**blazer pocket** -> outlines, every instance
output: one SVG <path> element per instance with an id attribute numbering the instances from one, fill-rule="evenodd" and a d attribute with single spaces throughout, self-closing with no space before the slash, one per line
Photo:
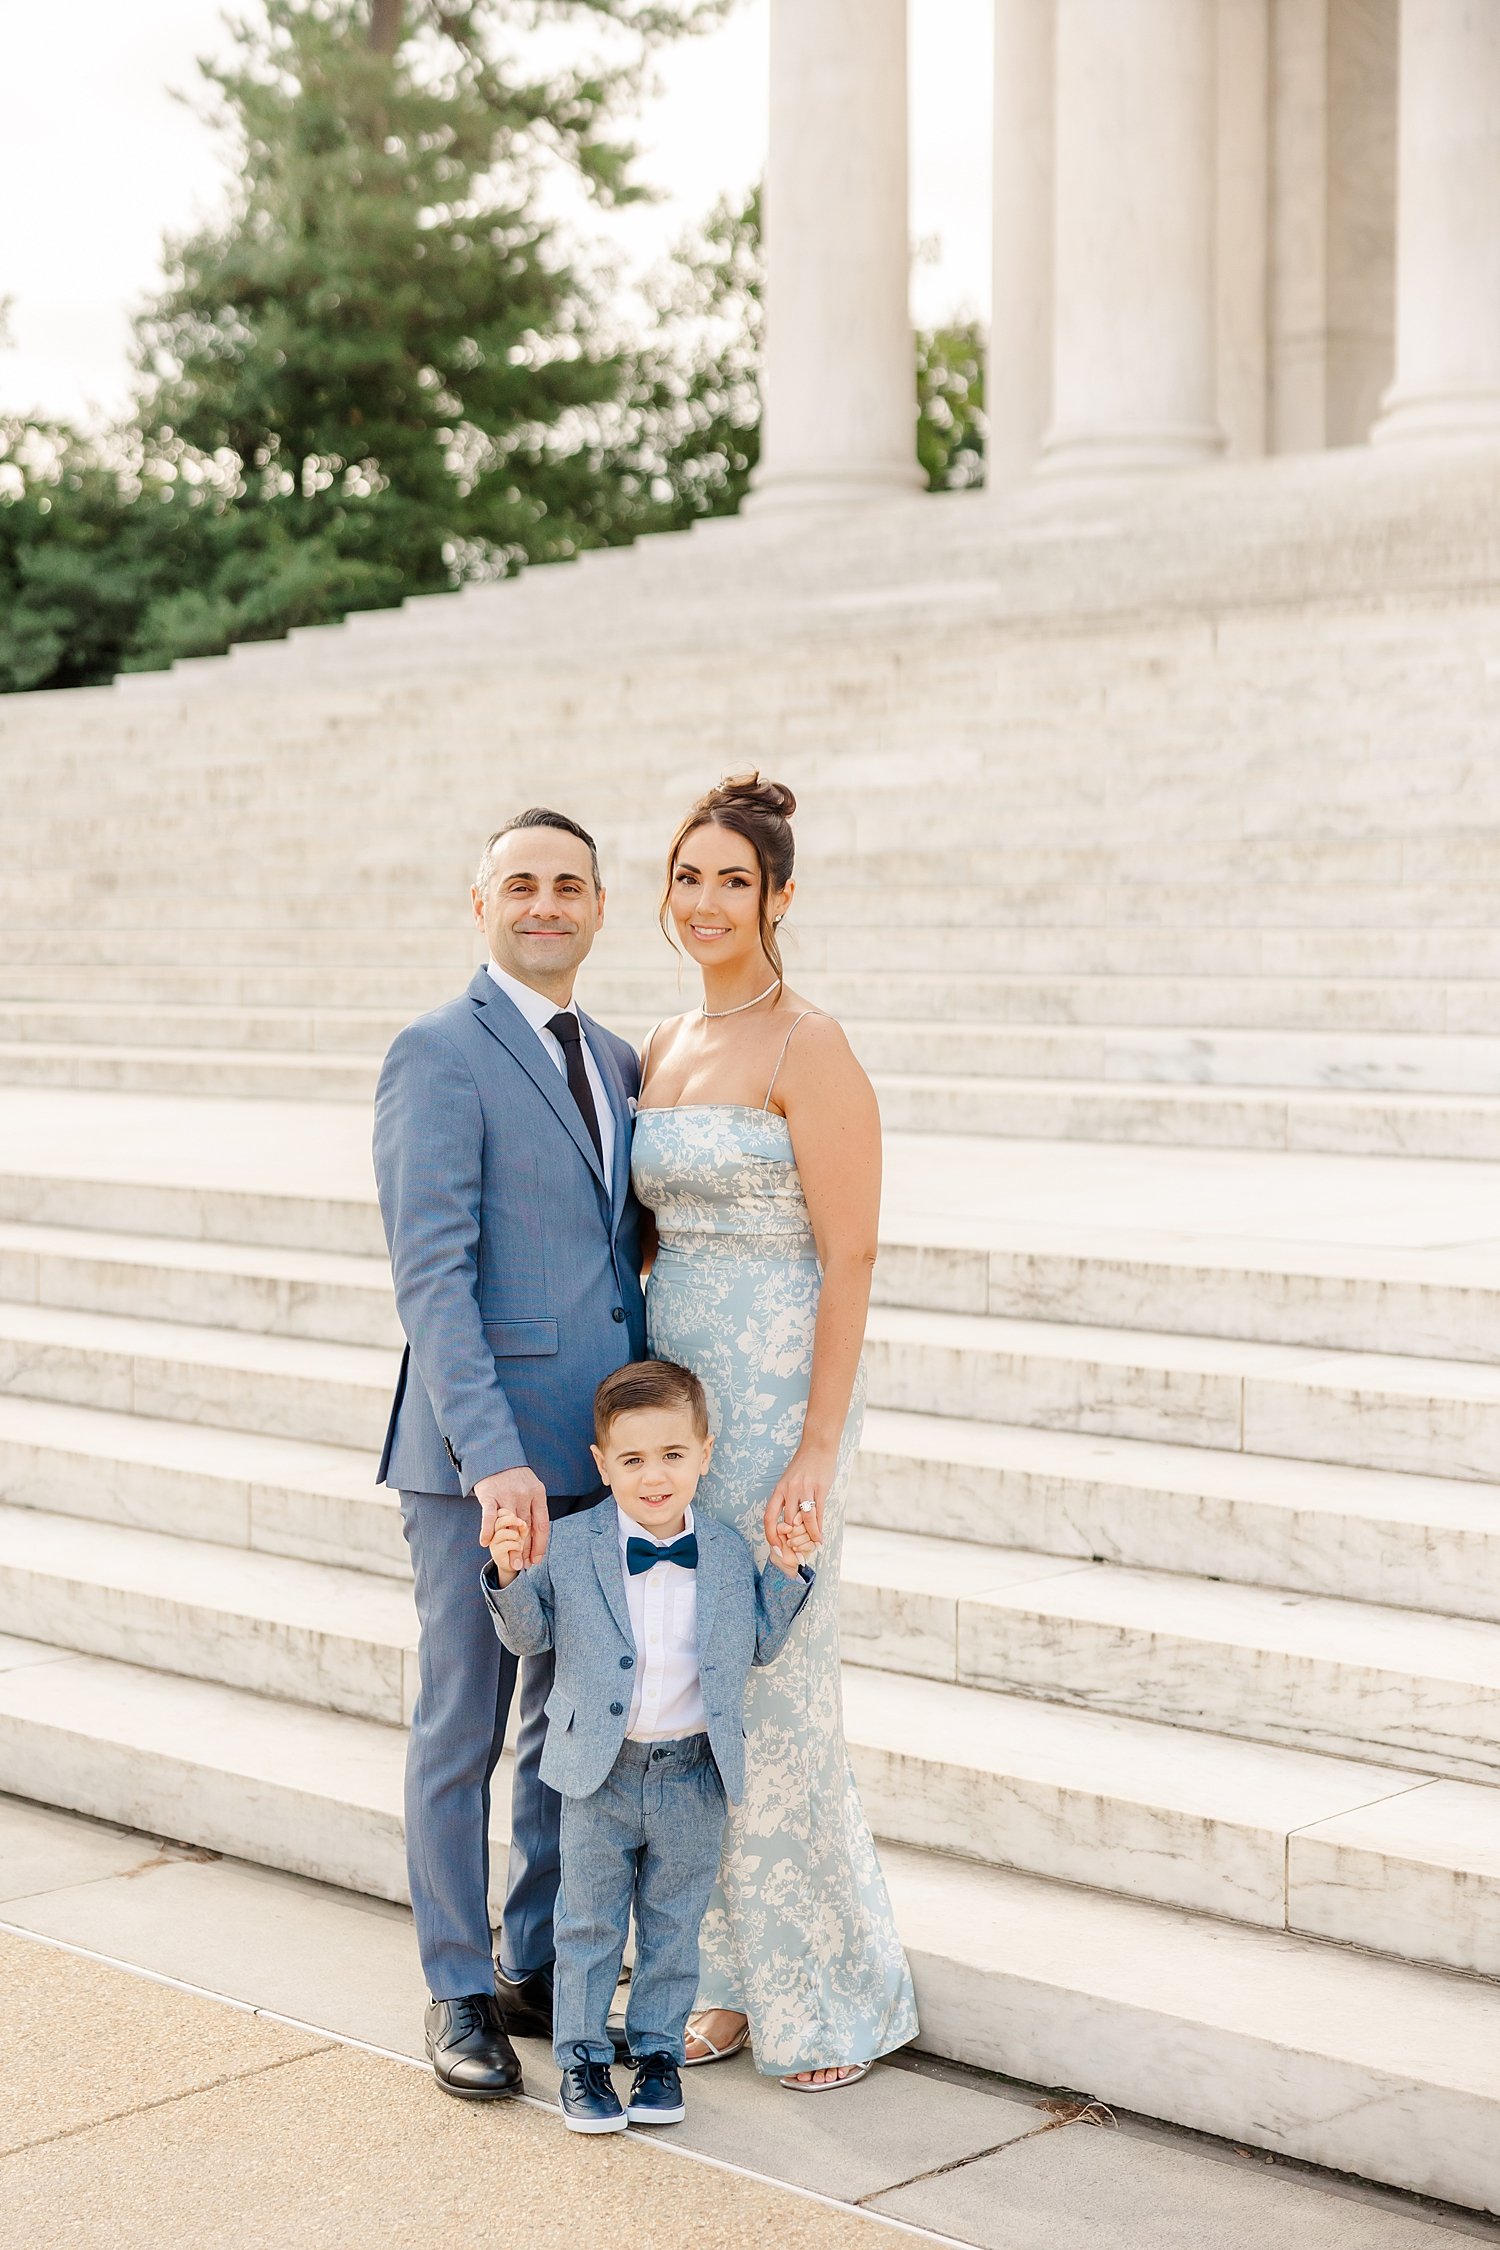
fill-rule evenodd
<path id="1" fill-rule="evenodd" d="M 559 1689 L 554 1687 L 544 1703 L 544 1716 L 564 1729 L 571 1724 L 575 1713 L 574 1703 Z"/>
<path id="2" fill-rule="evenodd" d="M 509 1320 L 500 1322 L 485 1322 L 483 1332 L 487 1343 L 496 1357 L 538 1356 L 555 1355 L 559 1351 L 558 1323 L 554 1320 Z"/>

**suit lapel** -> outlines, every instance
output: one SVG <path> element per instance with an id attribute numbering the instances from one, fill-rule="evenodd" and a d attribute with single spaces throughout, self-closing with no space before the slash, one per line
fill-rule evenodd
<path id="1" fill-rule="evenodd" d="M 706 1522 L 695 1509 L 694 1524 L 699 1544 L 697 1574 L 697 1643 L 701 1665 L 707 1651 L 716 1612 L 722 1580 L 720 1544 L 710 1532 L 705 1537 Z"/>
<path id="2" fill-rule="evenodd" d="M 630 1166 L 631 1118 L 623 1079 L 613 1052 L 599 1025 L 580 1010 L 580 1018 L 589 1047 L 608 1092 L 614 1131 L 612 1177 L 612 1227 L 619 1225 L 629 1187 Z"/>
<path id="3" fill-rule="evenodd" d="M 485 1028 L 504 1046 L 545 1097 L 589 1167 L 602 1192 L 604 1184 L 602 1167 L 581 1115 L 565 1080 L 529 1024 L 484 968 L 478 970 L 468 991 Z"/>
<path id="4" fill-rule="evenodd" d="M 612 1615 L 633 1650 L 635 1645 L 624 1584 L 624 1567 L 619 1548 L 618 1520 L 614 1504 L 607 1499 L 599 1502 L 593 1510 L 590 1526 L 592 1537 L 591 1548 L 596 1575 Z"/>

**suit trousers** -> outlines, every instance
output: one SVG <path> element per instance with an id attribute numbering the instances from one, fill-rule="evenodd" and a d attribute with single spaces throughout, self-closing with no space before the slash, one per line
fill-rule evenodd
<path id="1" fill-rule="evenodd" d="M 561 1801 L 562 1880 L 557 1905 L 553 2051 L 563 2070 L 585 2060 L 609 2063 L 615 2054 L 607 2026 L 633 1909 L 637 1941 L 624 2023 L 632 2056 L 664 2053 L 682 2063 L 686 2022 L 695 2000 L 699 1976 L 699 1931 L 717 1876 L 728 1803 L 707 1733 L 656 1742 L 626 1740 L 607 1778 L 593 1794 Z"/>
<path id="2" fill-rule="evenodd" d="M 479 1583 L 486 1555 L 478 1543 L 482 1509 L 472 1498 L 402 1491 L 403 1528 L 412 1559 L 419 1630 L 419 1682 L 404 1777 L 408 1879 L 419 1950 L 429 1995 L 437 2000 L 494 1990 L 494 1961 L 489 1909 L 491 1779 L 503 1747 L 519 1670 L 521 1693 L 511 1812 L 511 1839 L 500 1949 L 501 1972 L 516 1981 L 551 1965 L 559 1864 L 559 1797 L 540 1781 L 538 1770 L 546 1729 L 544 1706 L 554 1678 L 551 1652 L 519 1662 L 499 1641 Z M 553 1520 L 590 1508 L 603 1491 L 578 1497 L 548 1497 Z"/>

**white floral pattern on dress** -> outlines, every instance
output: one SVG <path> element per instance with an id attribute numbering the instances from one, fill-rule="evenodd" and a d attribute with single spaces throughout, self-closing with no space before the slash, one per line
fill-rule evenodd
<path id="1" fill-rule="evenodd" d="M 730 1811 L 719 1878 L 701 1933 L 699 2006 L 747 2013 L 757 2068 L 775 2076 L 869 2060 L 908 2043 L 918 2028 L 911 1980 L 873 1842 L 858 1797 L 843 1734 L 837 1611 L 843 1510 L 864 1411 L 863 1369 L 842 1439 L 813 1593 L 784 1651 L 771 1666 L 753 1671 L 746 1703 L 747 1777 L 744 1800 Z M 704 1383 L 718 1443 L 695 1505 L 736 1527 L 764 1561 L 763 1510 L 800 1437 L 806 1407 L 821 1276 L 786 1120 L 771 1110 L 692 1105 L 638 1112 L 632 1157 L 635 1192 L 655 1214 L 661 1243 L 647 1294 L 650 1349 L 693 1369 Z"/>

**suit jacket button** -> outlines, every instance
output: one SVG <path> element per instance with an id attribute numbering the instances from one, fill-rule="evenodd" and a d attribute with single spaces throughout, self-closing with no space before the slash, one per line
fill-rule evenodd
<path id="1" fill-rule="evenodd" d="M 615 1323 L 619 1324 L 624 1322 L 626 1318 L 625 1310 L 621 1307 L 617 1306 L 613 1308 L 612 1317 Z"/>
<path id="2" fill-rule="evenodd" d="M 631 1655 L 627 1654 L 620 1657 L 620 1668 L 627 1670 L 634 1669 L 635 1658 Z"/>
<path id="3" fill-rule="evenodd" d="M 614 1716 L 623 1715 L 625 1707 L 624 1704 L 618 1701 L 612 1701 L 609 1707 L 610 1714 Z"/>

